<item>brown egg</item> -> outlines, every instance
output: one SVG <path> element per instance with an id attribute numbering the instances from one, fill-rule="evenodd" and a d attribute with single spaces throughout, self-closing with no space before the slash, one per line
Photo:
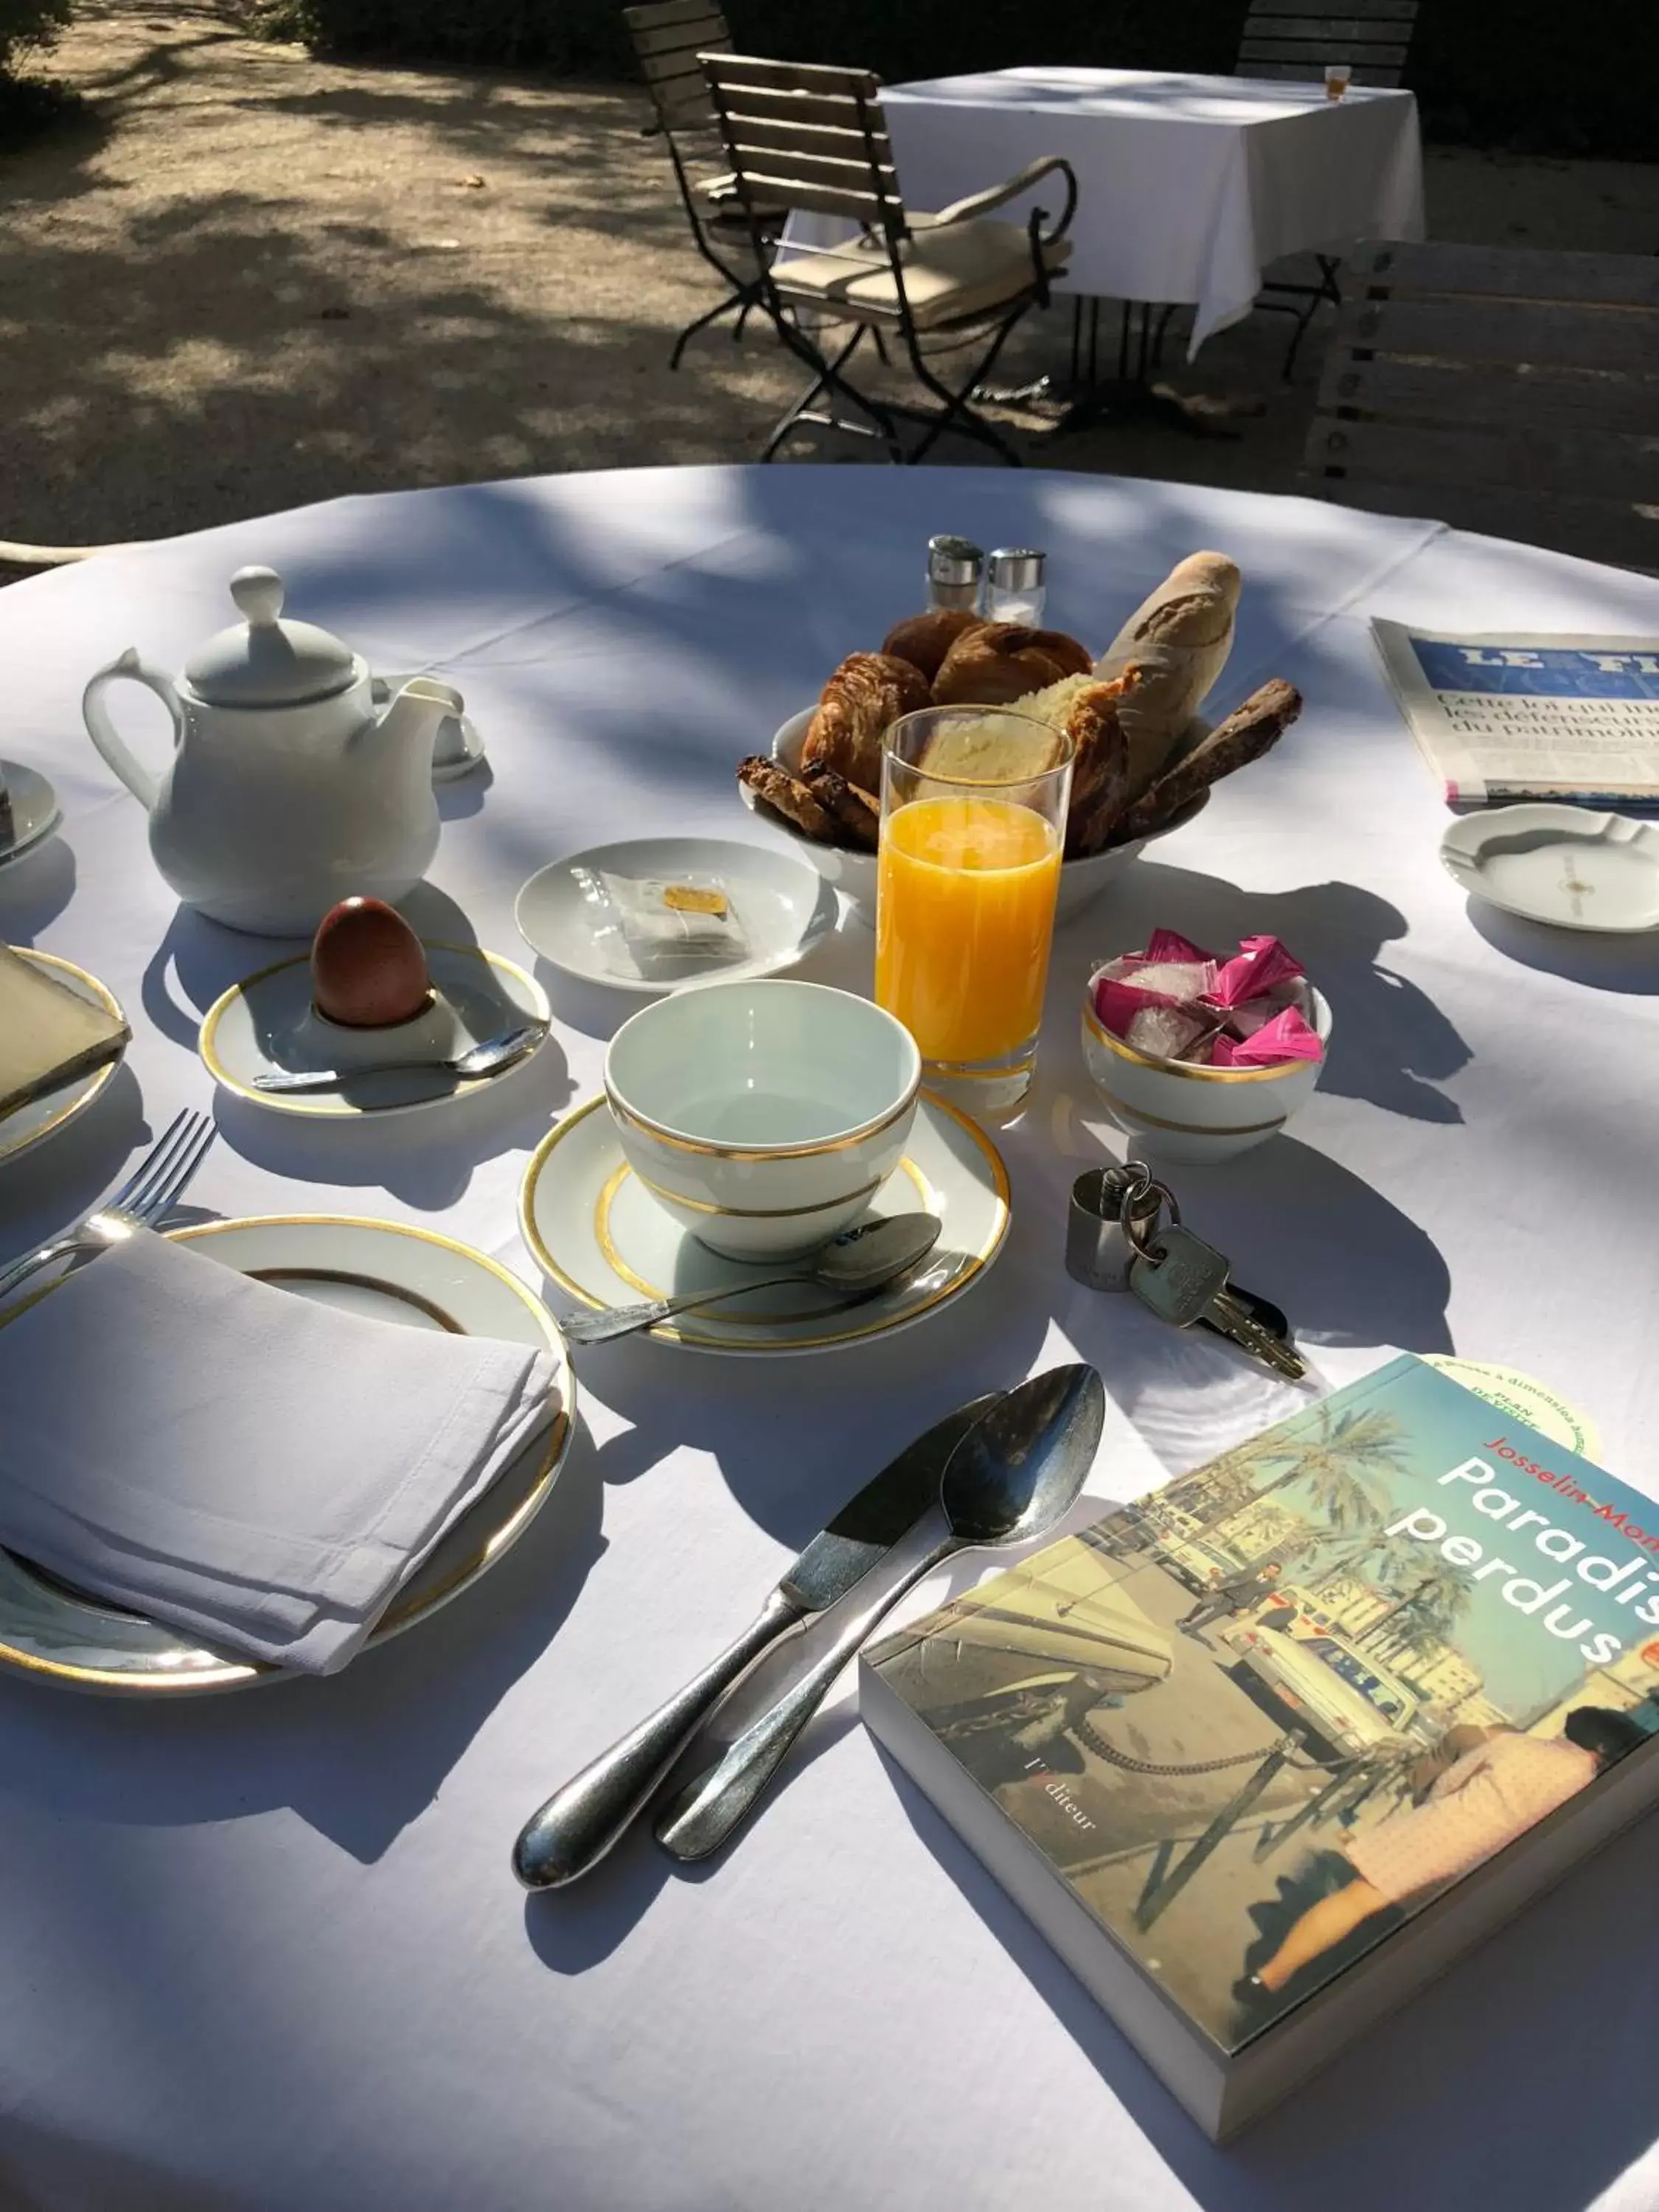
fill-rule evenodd
<path id="1" fill-rule="evenodd" d="M 412 928 L 392 908 L 374 897 L 353 896 L 333 906 L 317 929 L 311 953 L 313 997 L 317 1012 L 333 1022 L 356 1027 L 386 1027 L 412 1020 L 425 1009 L 430 988 L 423 947 Z"/>

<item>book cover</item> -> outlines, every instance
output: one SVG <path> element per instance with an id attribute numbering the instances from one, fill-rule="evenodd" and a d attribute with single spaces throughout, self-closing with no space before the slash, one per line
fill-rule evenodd
<path id="1" fill-rule="evenodd" d="M 975 1589 L 872 1650 L 866 1662 L 1121 1949 L 1223 2056 L 1238 2051 L 1659 1733 L 1659 1505 L 1409 1356 Z"/>

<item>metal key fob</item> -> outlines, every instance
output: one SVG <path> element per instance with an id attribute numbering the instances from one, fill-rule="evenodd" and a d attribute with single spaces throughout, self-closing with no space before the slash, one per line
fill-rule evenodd
<path id="1" fill-rule="evenodd" d="M 1089 1170 L 1075 1181 L 1069 1203 L 1065 1265 L 1074 1279 L 1092 1290 L 1126 1291 L 1128 1287 L 1128 1269 L 1135 1251 L 1124 1226 L 1126 1213 L 1134 1218 L 1138 1232 L 1154 1230 L 1163 1206 L 1162 1187 L 1156 1184 L 1144 1163 L 1132 1161 L 1117 1167 Z"/>

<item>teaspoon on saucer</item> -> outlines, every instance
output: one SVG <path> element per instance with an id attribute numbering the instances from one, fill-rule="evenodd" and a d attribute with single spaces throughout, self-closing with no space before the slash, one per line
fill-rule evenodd
<path id="1" fill-rule="evenodd" d="M 368 1075 L 425 1073 L 473 1080 L 500 1072 L 532 1051 L 545 1035 L 545 1024 L 522 1026 L 478 1043 L 455 1057 L 372 1063 L 349 1069 L 285 1072 L 253 1075 L 252 1088 L 276 1096 L 338 1090 Z"/>
<path id="2" fill-rule="evenodd" d="M 915 1212 L 884 1218 L 848 1231 L 819 1250 L 776 1274 L 579 1316 L 560 1322 L 566 1343 L 578 1346 L 614 1340 L 654 1326 L 681 1313 L 755 1291 L 799 1283 L 839 1291 L 840 1304 L 854 1304 L 911 1274 L 931 1253 L 940 1235 L 941 1223 L 931 1215 Z"/>

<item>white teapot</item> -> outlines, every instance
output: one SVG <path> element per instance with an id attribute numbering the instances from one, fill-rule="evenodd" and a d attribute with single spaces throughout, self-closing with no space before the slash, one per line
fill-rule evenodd
<path id="1" fill-rule="evenodd" d="M 314 625 L 281 619 L 284 585 L 272 569 L 249 566 L 231 578 L 230 594 L 246 620 L 215 635 L 194 654 L 176 683 L 130 649 L 90 680 L 82 698 L 86 726 L 106 762 L 149 810 L 150 848 L 159 870 L 185 903 L 226 925 L 259 935 L 308 935 L 337 900 L 357 893 L 394 902 L 422 878 L 439 845 L 441 821 L 432 787 L 433 740 L 445 715 L 459 711 L 455 692 L 422 678 L 410 682 L 377 715 L 369 668 L 338 639 Z M 160 777 L 143 767 L 113 726 L 101 694 L 122 677 L 143 684 L 162 699 L 173 720 L 176 750 Z"/>

